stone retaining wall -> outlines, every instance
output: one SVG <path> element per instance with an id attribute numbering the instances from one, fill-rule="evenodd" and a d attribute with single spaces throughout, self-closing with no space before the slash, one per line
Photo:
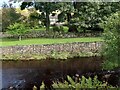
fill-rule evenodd
<path id="1" fill-rule="evenodd" d="M 48 54 L 54 51 L 57 52 L 72 52 L 70 53 L 79 52 L 89 52 L 96 53 L 100 52 L 101 46 L 103 42 L 76 42 L 74 43 L 58 44 L 52 44 L 36 45 L 22 45 L 18 46 L 20 45 L 14 46 L 0 47 L 0 50 L 1 48 L 2 52 L 0 52 L 0 54 L 4 55 L 11 54 Z"/>
<path id="2" fill-rule="evenodd" d="M 44 38 L 42 37 L 47 38 L 71 38 L 86 37 L 98 37 L 102 35 L 102 33 L 100 32 L 92 32 L 80 33 L 66 32 L 68 33 L 62 32 L 54 31 L 56 32 L 50 31 L 46 31 L 34 30 L 32 31 L 25 33 L 27 34 L 22 35 L 22 38 L 42 38 L 40 37 Z M 9 38 L 16 38 L 17 40 L 18 36 L 19 35 L 12 35 L 5 33 L 0 33 L 0 38 L 6 38 L 4 37 Z"/>

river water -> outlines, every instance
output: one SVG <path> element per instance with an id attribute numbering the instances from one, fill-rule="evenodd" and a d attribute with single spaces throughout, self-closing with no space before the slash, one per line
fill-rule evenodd
<path id="1" fill-rule="evenodd" d="M 81 75 L 88 72 L 92 72 L 96 71 L 101 70 L 101 66 L 100 66 L 102 62 L 102 58 L 100 57 L 82 57 L 80 58 L 75 58 L 64 60 L 54 60 L 50 59 L 37 61 L 38 60 L 24 61 L 7 61 L 2 61 L 2 69 L 1 68 L 0 70 L 2 70 L 2 85 L 3 90 L 9 90 L 7 89 L 12 87 L 17 88 L 23 88 L 28 87 L 30 88 L 34 86 L 35 84 L 38 88 L 41 84 L 41 82 L 46 80 L 49 75 L 52 80 L 59 79 L 61 79 L 67 75 L 72 75 L 70 76 L 77 74 Z"/>

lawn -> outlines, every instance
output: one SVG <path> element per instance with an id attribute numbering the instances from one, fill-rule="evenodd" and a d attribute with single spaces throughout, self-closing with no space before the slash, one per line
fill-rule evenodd
<path id="1" fill-rule="evenodd" d="M 59 38 L 55 39 L 45 38 L 39 38 L 29 39 L 25 39 L 20 41 L 13 39 L 2 39 L 2 41 L 0 41 L 0 46 L 8 46 L 21 45 L 25 45 L 40 44 L 50 44 L 65 43 L 80 42 L 89 42 L 100 41 L 104 41 L 100 38 L 102 37 L 85 37 L 83 38 L 64 38 L 66 39 Z"/>

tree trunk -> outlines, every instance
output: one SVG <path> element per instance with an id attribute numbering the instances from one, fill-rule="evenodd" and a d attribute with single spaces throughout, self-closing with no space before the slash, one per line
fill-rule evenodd
<path id="1" fill-rule="evenodd" d="M 84 28 L 83 31 L 84 35 L 86 32 L 86 30 Z"/>
<path id="2" fill-rule="evenodd" d="M 20 42 L 22 40 L 22 36 L 20 34 L 19 39 Z"/>
<path id="3" fill-rule="evenodd" d="M 72 32 L 72 30 L 70 24 L 71 14 L 69 13 L 67 13 L 67 17 L 68 27 L 68 32 Z"/>
<path id="4" fill-rule="evenodd" d="M 72 19 L 71 13 L 67 13 L 67 20 L 69 24 L 71 17 Z"/>
<path id="5" fill-rule="evenodd" d="M 68 32 L 78 32 L 77 29 L 77 27 L 73 25 L 69 25 L 70 23 L 71 18 L 72 19 L 71 13 L 67 13 L 67 15 L 68 27 L 68 29 L 69 27 Z"/>
<path id="6" fill-rule="evenodd" d="M 49 13 L 50 15 L 49 11 L 50 10 L 46 10 L 46 30 L 48 31 L 50 27 L 50 22 Z M 48 6 L 48 3 L 47 4 Z"/>
<path id="7" fill-rule="evenodd" d="M 48 31 L 50 27 L 50 22 L 49 13 L 46 13 L 46 30 Z"/>

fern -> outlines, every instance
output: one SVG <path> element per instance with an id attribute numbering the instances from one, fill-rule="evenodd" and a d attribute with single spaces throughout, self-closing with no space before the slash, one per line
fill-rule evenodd
<path id="1" fill-rule="evenodd" d="M 65 84 L 60 82 L 58 84 L 59 88 L 65 88 Z"/>
<path id="2" fill-rule="evenodd" d="M 86 79 L 86 83 L 88 88 L 94 88 L 92 84 L 92 79 L 89 77 L 90 78 Z"/>
<path id="3" fill-rule="evenodd" d="M 37 87 L 35 86 L 34 85 L 33 90 L 37 90 Z"/>
<path id="4" fill-rule="evenodd" d="M 41 87 L 40 85 L 40 90 L 44 90 L 45 86 L 43 82 L 42 83 Z"/>
<path id="5" fill-rule="evenodd" d="M 69 84 L 66 80 L 64 83 L 65 84 L 65 88 L 69 88 Z"/>
<path id="6" fill-rule="evenodd" d="M 110 88 L 115 88 L 109 85 L 108 87 L 107 83 L 103 83 L 98 80 L 96 75 L 93 79 L 93 80 L 89 77 L 88 79 L 83 76 L 82 76 L 81 80 L 79 77 L 79 81 L 81 82 L 76 82 L 69 76 L 67 76 L 68 82 L 66 81 L 63 82 L 65 83 L 58 82 L 54 82 L 52 86 L 53 86 L 53 88 L 58 90 L 65 89 L 65 88 L 71 90 L 75 89 L 76 90 L 80 90 L 82 87 L 83 89 L 90 88 L 95 88 L 99 90 L 101 90 L 103 88 L 109 89 Z M 45 86 L 43 82 L 42 81 L 42 85 L 40 87 L 41 89 L 39 90 L 44 89 Z M 37 89 L 32 89 L 35 90 Z"/>
<path id="7" fill-rule="evenodd" d="M 80 90 L 81 86 L 80 83 L 77 83 L 75 87 L 76 87 L 76 90 Z"/>
<path id="8" fill-rule="evenodd" d="M 102 84 L 97 78 L 99 77 L 95 76 L 93 80 L 93 86 L 96 87 L 100 87 L 101 83 Z"/>
<path id="9" fill-rule="evenodd" d="M 68 81 L 70 82 L 73 87 L 74 87 L 76 83 L 74 81 L 70 76 L 67 76 Z"/>
<path id="10" fill-rule="evenodd" d="M 59 88 L 59 85 L 58 84 L 54 82 L 52 86 L 55 88 Z"/>
<path id="11" fill-rule="evenodd" d="M 80 84 L 81 84 L 81 88 L 87 88 L 86 83 L 86 78 L 83 76 L 82 76 Z"/>

